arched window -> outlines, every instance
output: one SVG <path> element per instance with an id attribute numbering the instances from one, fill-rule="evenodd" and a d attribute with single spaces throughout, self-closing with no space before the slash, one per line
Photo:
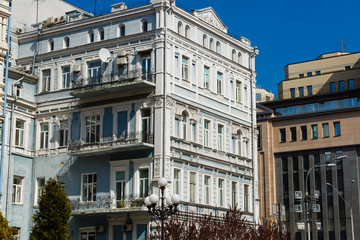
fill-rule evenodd
<path id="1" fill-rule="evenodd" d="M 232 61 L 236 61 L 236 52 L 234 49 L 232 52 Z"/>
<path id="2" fill-rule="evenodd" d="M 207 47 L 207 36 L 205 35 L 203 35 L 203 47 Z"/>
<path id="3" fill-rule="evenodd" d="M 52 39 L 50 39 L 48 43 L 48 50 L 50 51 L 54 51 L 54 40 Z"/>
<path id="4" fill-rule="evenodd" d="M 148 30 L 148 23 L 146 19 L 143 19 L 141 22 L 141 28 L 142 32 L 147 32 Z"/>
<path id="5" fill-rule="evenodd" d="M 238 63 L 241 64 L 242 64 L 242 54 L 240 53 L 238 53 Z"/>
<path id="6" fill-rule="evenodd" d="M 214 50 L 214 41 L 211 37 L 210 42 L 210 50 Z"/>
<path id="7" fill-rule="evenodd" d="M 186 38 L 190 38 L 190 27 L 187 25 L 185 28 L 185 36 Z"/>
<path id="8" fill-rule="evenodd" d="M 101 28 L 98 30 L 99 34 L 99 38 L 100 40 L 104 40 L 105 38 L 105 33 L 103 28 Z"/>
<path id="9" fill-rule="evenodd" d="M 183 26 L 181 22 L 179 20 L 178 25 L 178 34 L 181 35 L 183 34 Z"/>
<path id="10" fill-rule="evenodd" d="M 68 36 L 64 37 L 63 47 L 65 48 L 69 48 L 70 42 L 70 40 Z"/>
<path id="11" fill-rule="evenodd" d="M 187 130 L 188 120 L 188 116 L 186 112 L 184 111 L 182 114 L 182 138 L 186 140 L 187 138 Z"/>
<path id="12" fill-rule="evenodd" d="M 216 44 L 216 52 L 220 54 L 221 54 L 221 46 L 219 40 Z"/>
<path id="13" fill-rule="evenodd" d="M 94 32 L 93 31 L 89 31 L 88 34 L 90 44 L 91 43 L 95 41 L 94 34 Z"/>
<path id="14" fill-rule="evenodd" d="M 236 146 L 237 150 L 236 154 L 241 156 L 242 142 L 242 132 L 239 130 L 238 129 L 236 136 Z"/>
<path id="15" fill-rule="evenodd" d="M 124 24 L 120 24 L 119 27 L 119 36 L 121 37 L 125 36 L 125 25 Z"/>

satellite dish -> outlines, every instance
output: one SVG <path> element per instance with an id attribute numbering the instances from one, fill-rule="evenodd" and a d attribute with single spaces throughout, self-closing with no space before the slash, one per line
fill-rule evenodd
<path id="1" fill-rule="evenodd" d="M 106 48 L 101 48 L 99 51 L 99 57 L 101 61 L 107 63 L 111 60 L 111 56 L 109 50 L 105 49 Z"/>

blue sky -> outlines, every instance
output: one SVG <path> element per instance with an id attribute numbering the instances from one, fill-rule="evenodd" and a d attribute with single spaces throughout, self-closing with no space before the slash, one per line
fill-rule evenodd
<path id="1" fill-rule="evenodd" d="M 359 27 L 360 1 L 352 0 L 339 1 L 333 0 L 296 0 L 277 0 L 271 1 L 265 0 L 176 0 L 176 4 L 186 9 L 199 9 L 212 6 L 232 34 L 236 36 L 243 36 L 249 39 L 253 46 L 258 46 L 260 52 L 256 59 L 257 85 L 276 93 L 278 83 L 284 79 L 284 68 L 287 64 L 316 58 L 323 53 L 331 52 L 340 50 L 340 42 L 342 37 L 346 45 L 343 51 L 354 52 L 360 51 L 360 32 Z M 96 3 L 99 12 L 110 9 L 110 5 L 120 2 L 124 2 L 128 5 L 150 2 L 148 0 L 101 0 Z M 69 2 L 91 12 L 94 11 L 94 0 L 66 0 Z"/>

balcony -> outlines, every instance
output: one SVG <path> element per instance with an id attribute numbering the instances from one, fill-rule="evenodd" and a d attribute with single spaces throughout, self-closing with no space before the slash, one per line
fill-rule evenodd
<path id="1" fill-rule="evenodd" d="M 154 133 L 138 132 L 134 132 L 132 133 L 128 133 L 117 136 L 103 137 L 97 142 L 87 143 L 84 139 L 74 140 L 70 141 L 68 147 L 68 154 L 75 156 L 91 156 L 108 154 L 122 152 L 127 151 L 131 148 L 132 151 L 138 151 L 145 150 L 153 148 L 154 140 Z"/>
<path id="2" fill-rule="evenodd" d="M 122 212 L 127 213 L 131 211 L 138 212 L 146 212 L 147 208 L 144 202 L 145 197 L 137 195 L 132 195 L 123 197 L 118 201 L 115 196 L 111 196 L 108 194 L 106 195 L 96 196 L 94 201 L 84 201 L 79 197 L 69 197 L 72 208 L 72 215 L 95 214 L 104 213 L 108 214 L 109 213 L 120 213 Z"/>
<path id="3" fill-rule="evenodd" d="M 143 69 L 134 69 L 118 75 L 102 75 L 85 79 L 79 79 L 72 81 L 72 85 L 73 91 L 70 92 L 71 95 L 76 97 L 83 98 L 88 98 L 112 94 L 117 93 L 123 93 L 131 91 L 132 96 L 137 90 L 141 93 L 148 93 L 154 90 L 155 86 L 154 79 L 154 71 L 143 71 Z"/>

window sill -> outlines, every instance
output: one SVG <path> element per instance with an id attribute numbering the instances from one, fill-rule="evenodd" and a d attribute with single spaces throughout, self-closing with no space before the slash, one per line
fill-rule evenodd
<path id="1" fill-rule="evenodd" d="M 23 206 L 25 204 L 23 203 L 16 203 L 12 202 L 13 205 Z"/>

